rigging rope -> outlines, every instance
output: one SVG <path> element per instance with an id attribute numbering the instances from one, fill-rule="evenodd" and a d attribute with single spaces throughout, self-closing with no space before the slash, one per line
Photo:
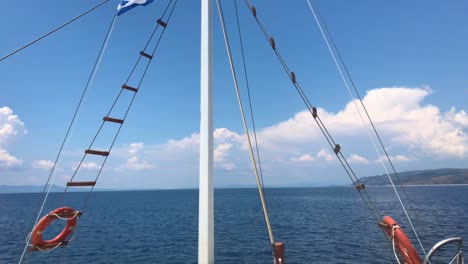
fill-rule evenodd
<path id="1" fill-rule="evenodd" d="M 149 60 L 145 67 L 144 71 L 142 75 L 136 88 L 140 88 L 142 82 L 145 77 L 151 61 Z M 125 120 L 136 97 L 137 93 L 134 93 L 130 102 L 126 110 L 124 115 L 123 120 Z M 109 148 L 109 152 L 111 151 L 118 136 L 122 127 L 122 123 L 118 129 Z M 122 89 L 118 95 L 109 111 L 108 110 L 107 116 L 109 116 L 114 108 L 122 93 Z M 165 30 L 164 27 L 151 54 L 153 56 L 159 44 Z M 100 133 L 105 121 L 103 121 L 99 129 L 91 143 L 88 149 L 92 148 L 93 144 Z M 96 176 L 95 181 L 97 181 L 101 173 L 106 161 L 109 156 L 106 156 Z M 175 3 L 172 8 L 169 16 L 168 21 L 169 22 L 171 16 L 178 1 L 179 0 L 175 0 Z M 158 24 L 153 32 L 150 39 L 145 47 L 147 47 L 151 39 L 158 28 L 160 24 Z M 171 0 L 168 5 L 163 15 L 164 16 L 166 12 L 174 0 Z M 78 171 L 82 164 L 84 157 L 80 163 L 77 167 L 75 172 Z M 135 65 L 138 65 L 138 64 L 141 59 L 142 55 L 140 55 Z M 133 69 L 127 80 L 128 81 L 134 73 Z M 82 208 L 83 210 L 89 198 L 88 196 Z M 75 173 L 70 180 L 71 182 L 77 174 Z M 92 186 L 90 193 L 91 193 L 95 186 Z M 137 67 L 135 66 L 134 69 Z"/>
<path id="2" fill-rule="evenodd" d="M 116 20 L 117 20 L 117 16 L 114 16 L 108 29 L 105 37 L 103 41 L 98 55 L 95 62 L 92 70 L 76 107 L 71 121 L 68 127 L 64 138 L 62 142 L 52 167 L 45 185 L 42 191 L 44 197 L 37 215 L 34 225 L 35 226 L 39 220 L 52 187 L 52 185 L 55 179 L 55 175 L 54 173 L 57 166 L 60 162 L 62 157 L 62 152 L 64 148 L 68 143 L 70 137 L 74 127 L 76 123 L 76 119 L 78 118 L 80 109 L 89 88 L 92 84 L 97 71 L 99 67 L 104 53 L 107 47 L 108 42 L 112 34 Z M 21 263 L 23 259 L 29 244 L 29 239 L 28 239 L 20 259 L 18 263 Z"/>
<path id="3" fill-rule="evenodd" d="M 227 33 L 222 6 L 220 0 L 216 0 L 218 11 L 223 33 L 226 49 L 228 56 L 229 61 L 232 75 L 235 87 L 237 99 L 242 118 L 242 120 L 247 139 L 249 146 L 249 152 L 257 183 L 260 198 L 264 216 L 270 241 L 272 247 L 273 255 L 275 259 L 276 263 L 280 263 L 276 253 L 275 242 L 272 229 L 269 218 L 268 212 L 262 187 L 257 167 L 257 163 L 255 160 L 255 155 L 253 150 L 248 127 L 247 125 L 243 107 L 240 94 L 235 68 L 233 62 L 229 40 Z"/>
<path id="4" fill-rule="evenodd" d="M 121 130 L 123 123 L 128 114 L 136 96 L 137 92 L 136 92 L 140 87 L 147 72 L 152 59 L 158 47 L 168 23 L 169 23 L 178 0 L 171 0 L 167 5 L 160 19 L 164 17 L 171 6 L 173 5 L 166 22 L 158 20 L 156 26 L 139 57 L 127 79 L 125 84 L 129 81 L 133 74 L 142 57 L 146 57 L 149 59 L 145 67 L 136 87 L 132 98 L 126 109 L 123 119 L 113 139 L 108 152 L 111 151 Z M 49 184 L 55 168 L 58 163 L 62 150 L 68 139 L 73 127 L 86 91 L 91 84 L 93 80 L 112 31 L 117 16 L 114 16 L 112 22 L 102 46 L 100 52 L 81 98 L 71 122 L 64 140 L 61 147 L 53 168 L 45 186 L 44 191 Z M 155 45 L 150 54 L 145 53 L 145 52 L 152 40 L 155 33 L 161 25 L 163 29 L 156 42 Z M 109 116 L 116 105 L 121 95 L 124 88 L 122 87 L 107 114 L 107 118 Z M 101 131 L 104 125 L 105 121 L 103 121 L 88 148 L 89 150 L 93 145 Z M 81 166 L 87 154 L 86 151 L 70 180 L 72 182 Z M 83 211 L 87 204 L 91 194 L 94 189 L 94 185 L 93 185 L 85 199 L 82 206 L 81 211 Z M 102 163 L 98 172 L 95 178 L 95 183 L 101 174 L 108 157 L 107 155 Z M 45 198 L 42 204 L 38 217 L 39 218 L 41 214 L 51 188 L 49 187 Z M 19 263 L 21 262 L 29 245 L 29 240 L 27 242 Z M 68 183 L 62 195 L 62 200 L 69 187 Z M 59 264 L 61 260 L 67 247 L 66 247 L 58 261 Z M 37 219 L 35 224 L 37 224 Z M 27 241 L 30 237 L 29 235 Z"/>
<path id="5" fill-rule="evenodd" d="M 328 143 L 336 155 L 337 158 L 355 187 L 358 184 L 359 180 L 355 173 L 352 169 L 341 151 L 341 147 L 337 144 L 336 144 L 331 135 L 323 123 L 317 112 L 317 110 L 310 102 L 305 93 L 296 79 L 294 72 L 292 72 L 286 62 L 277 48 L 273 38 L 269 36 L 265 28 L 257 16 L 256 9 L 250 4 L 248 0 L 245 0 L 246 5 L 250 10 L 261 29 L 265 37 L 269 43 L 284 69 L 286 73 L 291 80 L 296 90 L 317 124 L 320 130 L 326 139 Z M 373 213 L 377 223 L 381 220 L 382 214 L 370 197 L 365 189 L 360 189 L 359 193 L 369 209 L 371 213 Z"/>
<path id="6" fill-rule="evenodd" d="M 326 24 L 320 13 L 320 11 L 317 6 L 317 15 L 309 0 L 307 0 L 308 5 L 311 12 L 312 13 L 330 53 L 346 88 L 351 98 L 363 124 L 366 128 L 369 137 L 383 167 L 404 212 L 409 222 L 413 232 L 425 256 L 427 256 L 426 252 L 419 237 L 406 208 L 403 203 L 399 194 L 395 186 L 388 170 L 373 138 L 369 131 L 370 130 L 361 113 L 354 96 L 349 86 L 338 62 L 331 46 L 322 28 L 322 23 L 334 48 L 350 82 L 368 119 L 377 138 L 393 171 L 396 176 L 408 201 L 408 196 L 401 180 L 388 153 L 367 109 L 346 65 Z M 322 22 L 320 24 L 319 17 Z"/>
<path id="7" fill-rule="evenodd" d="M 150 54 L 151 58 L 153 57 L 158 47 L 166 29 L 167 24 L 169 23 L 176 6 L 179 0 L 171 0 L 167 5 L 160 19 L 164 18 L 169 9 L 170 11 L 166 22 L 155 44 L 155 45 Z M 138 82 L 136 89 L 139 90 L 149 68 L 149 66 L 152 60 L 149 59 Z M 158 22 L 150 37 L 145 46 L 142 52 L 144 53 L 148 47 L 161 24 Z M 144 56 L 141 52 L 140 55 L 126 80 L 125 84 L 128 82 L 134 73 L 141 59 Z M 111 152 L 123 125 L 123 121 L 119 127 L 114 137 L 108 150 L 109 154 Z M 131 101 L 128 105 L 122 120 L 125 120 L 132 106 L 138 92 L 135 92 L 132 97 Z M 121 96 L 124 89 L 122 88 L 119 92 L 110 109 L 107 114 L 109 117 Z M 80 210 L 83 211 L 87 205 L 95 186 L 94 184 L 89 191 Z M 109 156 L 106 156 L 103 161 L 100 167 L 94 180 L 95 183 L 99 178 Z M 101 131 L 106 121 L 103 121 L 88 148 L 90 150 Z M 70 183 L 74 179 L 84 160 L 87 154 L 85 153 L 82 158 L 70 180 Z M 64 256 L 63 252 L 58 262 L 59 264 Z M 68 190 L 68 185 L 64 192 L 64 193 Z M 172 4 L 172 8 L 170 8 Z"/>
<path id="8" fill-rule="evenodd" d="M 0 62 L 9 57 L 30 46 L 44 38 L 54 33 L 68 25 L 80 18 L 93 11 L 99 7 L 110 1 L 111 0 L 105 0 L 88 10 L 72 19 L 59 26 L 45 34 L 26 44 L 17 49 L 10 53 L 0 58 Z"/>
<path id="9" fill-rule="evenodd" d="M 238 30 L 239 40 L 241 51 L 243 66 L 248 98 L 250 113 L 251 118 L 252 122 L 252 126 L 254 138 L 255 146 L 256 153 L 260 176 L 262 188 L 264 187 L 263 174 L 263 173 L 259 151 L 258 144 L 256 129 L 252 103 L 251 98 L 250 88 L 248 78 L 247 69 L 244 51 L 244 47 L 242 37 L 240 22 L 238 12 L 237 0 L 233 0 L 235 6 L 235 10 L 237 25 Z"/>

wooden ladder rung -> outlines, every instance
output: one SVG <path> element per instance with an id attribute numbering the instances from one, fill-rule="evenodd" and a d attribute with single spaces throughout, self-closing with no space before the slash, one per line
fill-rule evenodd
<path id="1" fill-rule="evenodd" d="M 108 116 L 104 116 L 106 117 L 103 117 L 103 121 L 113 122 L 116 123 L 123 124 L 124 120 L 122 119 L 112 118 Z"/>
<path id="2" fill-rule="evenodd" d="M 84 151 L 86 152 L 84 153 L 94 155 L 108 156 L 109 154 L 109 152 L 108 151 L 104 151 L 94 150 L 88 149 Z"/>
<path id="3" fill-rule="evenodd" d="M 81 182 L 67 182 L 67 186 L 74 187 L 91 186 L 93 186 L 97 183 L 94 181 L 85 181 Z"/>
<path id="4" fill-rule="evenodd" d="M 136 92 L 139 90 L 136 88 L 132 87 L 125 84 L 124 83 L 121 87 L 122 89 L 126 89 L 134 92 Z"/>
<path id="5" fill-rule="evenodd" d="M 152 58 L 152 56 L 151 55 L 144 52 L 145 51 L 140 51 L 140 55 L 145 57 L 151 60 Z"/>

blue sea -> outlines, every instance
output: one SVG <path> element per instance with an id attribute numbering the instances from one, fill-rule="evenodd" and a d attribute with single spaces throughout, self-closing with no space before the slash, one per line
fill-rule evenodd
<path id="1" fill-rule="evenodd" d="M 79 222 L 76 236 L 67 248 L 60 248 L 48 253 L 36 252 L 26 254 L 24 263 L 92 263 L 197 263 L 198 190 L 158 190 L 157 191 L 94 192 Z M 276 241 L 286 242 L 286 263 L 396 263 L 391 246 L 378 227 L 375 220 L 356 190 L 350 187 L 327 187 L 323 188 L 271 188 L 265 189 L 269 212 Z M 215 263 L 273 263 L 266 229 L 256 189 L 217 189 L 215 194 Z M 401 195 L 426 250 L 440 240 L 454 236 L 468 237 L 468 186 L 427 186 L 423 187 L 406 187 Z M 0 194 L 0 263 L 18 263 L 25 244 L 25 239 L 32 227 L 42 194 Z M 393 217 L 411 238 L 416 248 L 420 250 L 393 192 L 390 187 L 368 187 L 367 190 L 382 212 Z M 85 197 L 86 193 L 68 193 L 65 200 L 57 192 L 50 195 L 46 213 L 55 207 L 75 205 Z M 46 230 L 45 239 L 54 237 L 64 224 L 57 220 Z M 445 251 L 448 255 L 454 252 L 454 247 Z M 448 258 L 434 263 L 449 263 Z"/>

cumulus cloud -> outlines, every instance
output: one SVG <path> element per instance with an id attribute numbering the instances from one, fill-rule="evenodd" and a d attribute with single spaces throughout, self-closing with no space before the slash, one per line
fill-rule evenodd
<path id="1" fill-rule="evenodd" d="M 414 160 L 404 155 L 398 154 L 400 155 L 390 156 L 390 160 L 392 160 L 394 162 L 398 162 L 400 163 L 405 162 L 409 162 Z M 387 158 L 384 156 L 374 161 L 377 163 L 381 163 L 381 161 L 387 162 Z"/>
<path id="2" fill-rule="evenodd" d="M 390 147 L 394 153 L 391 157 L 393 161 L 401 163 L 424 159 L 463 157 L 468 155 L 468 139 L 464 131 L 468 122 L 466 111 L 453 108 L 445 112 L 433 105 L 423 103 L 424 99 L 431 95 L 431 91 L 428 87 L 416 88 L 394 87 L 392 88 L 379 88 L 368 91 L 363 100 L 384 140 L 388 151 Z M 303 111 L 284 121 L 257 130 L 263 167 L 275 169 L 293 162 L 300 164 L 331 162 L 336 161 L 336 157 L 332 150 L 326 147 L 326 143 L 309 112 Z M 356 102 L 350 101 L 340 110 L 335 113 L 318 108 L 319 115 L 331 134 L 336 138 L 340 138 L 340 144 L 350 163 L 356 165 L 376 165 L 375 156 L 370 159 L 363 156 L 375 155 L 370 149 L 371 144 L 355 106 Z M 184 164 L 179 166 L 197 166 L 200 137 L 197 133 L 181 139 L 171 139 L 167 143 L 145 149 L 144 143 L 132 143 L 128 152 L 129 156 L 126 165 L 128 169 L 149 169 L 153 167 L 143 159 L 150 159 L 148 155 L 155 155 L 166 164 Z M 238 133 L 227 128 L 219 128 L 214 131 L 214 156 L 215 168 L 228 170 L 248 168 L 250 163 L 244 134 Z M 369 146 L 366 152 L 361 150 L 362 146 Z M 348 147 L 353 143 L 357 149 L 353 150 Z M 359 151 L 359 156 L 355 151 Z"/>
<path id="3" fill-rule="evenodd" d="M 178 150 L 194 149 L 194 147 L 198 146 L 200 142 L 200 138 L 198 134 L 194 133 L 189 137 L 184 137 L 183 139 L 179 140 L 171 139 L 167 142 L 166 147 L 171 148 Z"/>
<path id="4" fill-rule="evenodd" d="M 331 152 L 325 149 L 320 149 L 315 155 L 305 154 L 301 155 L 298 157 L 294 157 L 293 156 L 292 161 L 299 162 L 305 162 L 326 161 L 332 161 L 335 159 L 335 155 L 331 154 Z"/>
<path id="5" fill-rule="evenodd" d="M 35 160 L 37 161 L 33 161 L 32 166 L 34 168 L 40 169 L 49 170 L 53 167 L 54 163 L 53 161 L 47 160 Z"/>
<path id="6" fill-rule="evenodd" d="M 348 160 L 350 162 L 348 163 L 361 164 L 369 164 L 369 160 L 359 155 L 355 154 L 351 154 Z"/>
<path id="7" fill-rule="evenodd" d="M 292 159 L 293 161 L 300 162 L 311 162 L 316 161 L 316 158 L 308 154 L 303 154 L 305 155 L 302 155 L 298 157 Z"/>
<path id="8" fill-rule="evenodd" d="M 23 163 L 23 161 L 18 159 L 10 154 L 9 152 L 3 149 L 0 149 L 0 169 L 15 169 L 20 167 Z"/>
<path id="9" fill-rule="evenodd" d="M 458 125 L 464 128 L 468 128 L 468 116 L 466 112 L 464 110 L 456 111 L 456 108 L 452 107 L 448 113 L 447 112 L 446 117 L 449 121 L 450 120 L 456 124 L 454 125 Z"/>
<path id="10" fill-rule="evenodd" d="M 445 157 L 466 157 L 468 153 L 468 137 L 465 132 L 468 122 L 468 117 L 465 110 L 456 111 L 454 107 L 444 114 L 437 106 L 423 103 L 424 99 L 431 94 L 431 90 L 427 88 L 416 88 L 394 87 L 392 88 L 379 88 L 368 91 L 363 101 L 369 111 L 372 118 L 379 131 L 389 139 L 389 143 L 404 147 L 408 150 L 430 156 Z M 258 134 L 262 143 L 272 149 L 283 149 L 289 144 L 289 148 L 299 146 L 316 139 L 323 139 L 308 111 L 296 113 L 293 118 L 264 129 Z M 319 108 L 318 113 L 326 126 L 333 136 L 351 137 L 358 138 L 366 134 L 364 127 L 355 106 L 355 102 L 360 108 L 360 103 L 351 101 L 342 110 L 335 113 Z"/>
<path id="11" fill-rule="evenodd" d="M 6 106 L 0 108 L 0 169 L 6 170 L 9 169 L 15 169 L 19 167 L 23 164 L 23 160 L 19 159 L 11 154 L 6 148 L 8 144 L 9 144 L 18 137 L 26 133 L 27 132 L 24 126 L 24 123 L 20 120 L 18 116 L 13 113 L 13 110 Z"/>
<path id="12" fill-rule="evenodd" d="M 83 162 L 82 164 L 81 162 L 80 168 L 88 170 L 95 171 L 99 170 L 101 166 L 98 164 L 94 162 Z M 76 166 L 71 169 L 76 170 L 77 167 Z"/>
<path id="13" fill-rule="evenodd" d="M 321 159 L 327 161 L 331 161 L 335 159 L 335 156 L 331 154 L 328 150 L 324 149 L 322 149 L 318 152 L 317 157 L 319 159 Z"/>
<path id="14" fill-rule="evenodd" d="M 13 113 L 13 110 L 6 106 L 0 108 L 0 145 L 5 145 L 11 140 L 20 135 L 27 133 L 27 132 L 24 126 L 24 123 L 20 120 L 18 116 Z"/>
<path id="15" fill-rule="evenodd" d="M 143 150 L 144 150 L 144 143 L 138 142 L 140 143 L 134 143 L 130 144 L 128 151 L 130 155 L 126 163 L 125 168 L 130 170 L 134 170 L 138 171 L 151 169 L 155 167 L 146 161 L 141 158 Z"/>
<path id="16" fill-rule="evenodd" d="M 220 162 L 224 161 L 229 152 L 229 151 L 232 147 L 232 144 L 225 143 L 223 144 L 219 144 L 214 150 L 214 161 L 216 162 Z"/>
<path id="17" fill-rule="evenodd" d="M 223 143 L 217 145 L 214 150 L 214 166 L 220 168 L 227 170 L 232 170 L 236 168 L 236 165 L 232 162 L 227 162 L 228 157 L 233 145 L 228 143 Z"/>
<path id="18" fill-rule="evenodd" d="M 466 109 L 450 109 L 445 111 L 423 101 L 431 95 L 431 90 L 425 87 L 417 88 L 396 87 L 374 89 L 367 92 L 363 99 L 392 159 L 396 163 L 406 163 L 406 167 L 412 162 L 430 162 L 436 159 L 443 160 L 461 160 L 468 155 L 468 139 L 465 132 L 468 124 Z M 286 181 L 283 175 L 288 175 L 287 181 L 307 182 L 312 173 L 316 181 L 333 181 L 338 182 L 343 173 L 341 166 L 329 166 L 337 162 L 336 156 L 325 140 L 309 112 L 303 111 L 295 114 L 290 118 L 257 130 L 263 172 L 276 180 L 280 184 Z M 133 170 L 142 171 L 141 175 L 170 177 L 175 182 L 189 182 L 196 187 L 198 170 L 200 135 L 196 133 L 179 139 L 171 139 L 162 144 L 148 145 L 141 143 L 133 143 L 118 151 L 118 155 L 121 159 L 119 170 Z M 341 110 L 334 112 L 319 108 L 318 112 L 323 122 L 342 148 L 342 152 L 353 167 L 359 166 L 359 172 L 368 175 L 382 172 L 370 143 L 365 128 L 355 108 L 355 102 L 349 101 Z M 224 128 L 219 128 L 214 131 L 214 165 L 220 175 L 233 175 L 234 169 L 236 177 L 228 178 L 238 180 L 240 174 L 251 176 L 251 167 L 244 133 Z"/>

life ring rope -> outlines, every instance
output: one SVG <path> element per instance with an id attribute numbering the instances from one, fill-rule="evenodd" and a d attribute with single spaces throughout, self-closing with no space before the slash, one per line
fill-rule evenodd
<path id="1" fill-rule="evenodd" d="M 62 242 L 58 243 L 56 244 L 58 245 L 54 245 L 56 246 L 50 248 L 44 249 L 44 247 L 34 246 L 36 245 L 31 245 L 32 248 L 33 246 L 33 248 L 42 252 L 45 253 L 52 251 L 59 247 L 64 243 Z"/>
<path id="2" fill-rule="evenodd" d="M 68 207 L 62 207 L 54 210 L 48 214 L 42 217 L 30 233 L 26 239 L 27 242 L 31 240 L 31 244 L 29 244 L 30 250 L 39 250 L 43 252 L 48 252 L 53 250 L 61 246 L 67 245 L 69 241 L 73 240 L 77 227 L 77 221 L 82 212 L 76 211 L 72 208 Z M 60 233 L 55 237 L 51 239 L 47 240 L 43 240 L 43 234 L 47 227 L 57 219 L 59 219 L 67 222 L 66 225 Z M 71 234 L 72 236 L 67 242 L 66 240 Z"/>
<path id="3" fill-rule="evenodd" d="M 74 211 L 73 213 L 73 217 L 69 218 L 67 218 L 61 217 L 63 216 L 52 212 L 47 215 L 47 216 L 51 216 L 51 215 L 57 218 L 58 219 L 65 221 L 67 221 L 76 217 L 80 214 L 82 213 L 79 211 Z"/>
<path id="4" fill-rule="evenodd" d="M 404 263 L 413 264 L 422 264 L 421 260 L 417 252 L 413 246 L 411 242 L 403 231 L 394 219 L 389 216 L 384 216 L 382 220 L 379 225 L 385 232 L 389 236 L 391 241 L 394 254 L 396 259 L 399 264 L 401 264 L 400 259 L 398 256 L 397 251 L 402 258 Z"/>
<path id="5" fill-rule="evenodd" d="M 396 261 L 397 259 L 398 264 L 402 264 L 401 263 L 398 257 L 396 250 L 395 235 L 395 230 L 401 228 L 397 225 L 394 225 L 392 228 L 392 235 L 391 235 L 393 251 Z"/>

